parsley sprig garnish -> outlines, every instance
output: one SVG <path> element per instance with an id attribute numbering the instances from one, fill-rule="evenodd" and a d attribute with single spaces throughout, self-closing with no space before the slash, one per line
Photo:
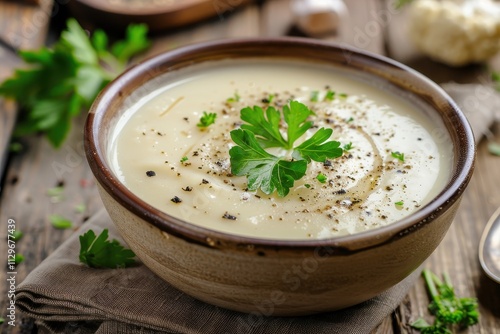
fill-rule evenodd
<path id="1" fill-rule="evenodd" d="M 143 25 L 132 25 L 127 28 L 125 39 L 117 42 L 109 47 L 107 35 L 101 30 L 96 30 L 90 40 L 87 34 L 73 18 L 67 21 L 67 28 L 52 48 L 44 47 L 35 51 L 20 51 L 19 55 L 30 67 L 26 69 L 17 69 L 12 77 L 0 84 L 0 95 L 15 99 L 21 108 L 19 119 L 14 135 L 21 136 L 40 132 L 44 133 L 53 146 L 60 147 L 70 130 L 72 118 L 80 114 L 81 110 L 89 107 L 101 89 L 110 81 L 124 70 L 130 57 L 146 49 L 150 43 L 146 38 L 147 26 Z"/>
<path id="2" fill-rule="evenodd" d="M 248 107 L 241 110 L 241 118 L 245 123 L 241 125 L 241 129 L 231 131 L 230 135 L 236 145 L 229 150 L 232 175 L 247 176 L 248 190 L 253 191 L 259 189 L 266 194 L 270 194 L 276 191 L 280 197 L 286 196 L 289 192 L 295 181 L 300 179 L 305 175 L 308 164 L 312 161 L 323 162 L 328 158 L 336 158 L 341 156 L 343 152 L 339 141 L 328 141 L 332 134 L 333 129 L 320 128 L 308 139 L 297 146 L 293 144 L 312 127 L 313 122 L 308 120 L 309 117 L 315 115 L 307 106 L 297 101 L 291 101 L 288 105 L 284 105 L 282 113 L 271 106 L 264 110 L 257 106 L 252 108 Z M 279 147 L 291 153 L 291 157 L 272 155 L 264 149 L 272 147 Z M 286 138 L 283 134 L 281 126 L 283 119 L 286 124 Z"/>
<path id="3" fill-rule="evenodd" d="M 79 236 L 80 244 L 80 253 L 79 258 L 82 263 L 86 264 L 90 267 L 97 268 L 116 268 L 129 266 L 135 263 L 134 259 L 135 253 L 131 250 L 124 247 L 116 240 L 108 240 L 108 230 L 104 229 L 100 235 L 96 237 L 96 235 L 93 230 L 89 230 L 84 234 Z"/>

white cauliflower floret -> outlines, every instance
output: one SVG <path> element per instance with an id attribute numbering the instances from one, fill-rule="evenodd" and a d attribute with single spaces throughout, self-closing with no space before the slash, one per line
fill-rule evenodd
<path id="1" fill-rule="evenodd" d="M 410 35 L 416 46 L 423 52 L 436 60 L 452 66 L 460 66 L 472 63 L 482 62 L 494 56 L 500 49 L 500 6 L 489 0 L 452 1 L 420 0 L 412 3 L 410 10 L 410 24 L 409 29 Z"/>

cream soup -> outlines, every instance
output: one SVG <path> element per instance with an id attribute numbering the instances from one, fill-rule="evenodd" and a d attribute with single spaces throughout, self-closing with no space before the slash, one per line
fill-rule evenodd
<path id="1" fill-rule="evenodd" d="M 112 142 L 111 158 L 114 171 L 125 185 L 140 198 L 166 213 L 197 225 L 222 232 L 252 237 L 276 239 L 320 239 L 352 234 L 387 225 L 409 215 L 437 195 L 448 181 L 452 161 L 452 149 L 449 138 L 443 136 L 442 126 L 428 119 L 411 104 L 371 83 L 349 78 L 336 70 L 321 66 L 269 61 L 251 62 L 225 61 L 174 74 L 176 80 L 154 80 L 156 90 L 132 103 L 116 127 Z M 338 140 L 345 149 L 342 157 L 320 163 L 311 161 L 304 177 L 296 182 L 287 197 L 248 191 L 246 177 L 232 175 L 228 150 L 234 145 L 228 133 L 241 125 L 240 110 L 248 106 L 273 106 L 279 109 L 290 100 L 297 100 L 307 105 L 316 115 L 311 118 L 315 125 L 300 140 L 305 139 L 321 127 L 333 128 L 332 140 Z M 217 114 L 216 122 L 204 130 L 197 126 L 204 111 Z"/>

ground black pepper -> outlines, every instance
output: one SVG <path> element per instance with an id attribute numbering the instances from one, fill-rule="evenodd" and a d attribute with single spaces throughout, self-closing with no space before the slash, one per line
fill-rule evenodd
<path id="1" fill-rule="evenodd" d="M 172 202 L 178 204 L 182 202 L 182 201 L 178 196 L 174 196 L 171 200 Z"/>
<path id="2" fill-rule="evenodd" d="M 230 220 L 236 220 L 237 218 L 236 216 L 232 215 L 227 212 L 225 212 L 223 216 L 222 217 L 222 218 Z"/>

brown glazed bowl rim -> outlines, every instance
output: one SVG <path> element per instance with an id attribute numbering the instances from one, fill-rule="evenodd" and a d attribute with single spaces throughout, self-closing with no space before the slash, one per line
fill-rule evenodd
<path id="1" fill-rule="evenodd" d="M 220 249 L 271 249 L 275 250 L 293 249 L 305 251 L 313 251 L 319 247 L 328 247 L 335 250 L 335 254 L 346 254 L 384 245 L 399 239 L 432 222 L 458 200 L 466 187 L 472 175 L 475 157 L 475 147 L 473 133 L 465 116 L 449 96 L 435 83 L 415 70 L 388 58 L 350 47 L 304 38 L 283 37 L 277 38 L 231 39 L 194 44 L 179 48 L 153 57 L 130 68 L 117 78 L 102 91 L 92 106 L 87 119 L 84 132 L 84 140 L 87 159 L 94 175 L 104 190 L 123 207 L 163 231 L 181 238 L 189 242 Z M 350 235 L 326 239 L 304 240 L 287 240 L 265 239 L 235 235 L 213 230 L 192 224 L 171 216 L 151 206 L 129 191 L 114 175 L 109 165 L 102 145 L 106 142 L 101 130 L 106 110 L 112 110 L 113 100 L 123 98 L 123 92 L 136 87 L 160 74 L 198 62 L 231 58 L 251 58 L 259 57 L 268 58 L 273 56 L 279 59 L 290 58 L 306 61 L 311 59 L 370 73 L 379 79 L 387 80 L 388 84 L 401 88 L 415 95 L 422 101 L 429 104 L 441 114 L 448 113 L 448 118 L 442 117 L 453 143 L 455 159 L 451 179 L 442 192 L 430 202 L 409 216 L 386 226 Z"/>

